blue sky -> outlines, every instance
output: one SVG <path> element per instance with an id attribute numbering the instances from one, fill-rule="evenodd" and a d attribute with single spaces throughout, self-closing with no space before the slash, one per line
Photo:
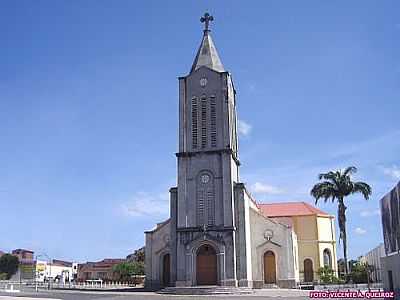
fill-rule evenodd
<path id="1" fill-rule="evenodd" d="M 382 239 L 378 200 L 400 180 L 400 59 L 400 3 L 396 1 L 258 1 L 251 2 L 235 1 L 1 1 L 0 13 L 0 249 L 29 248 L 56 258 L 81 261 L 125 256 L 144 244 L 143 232 L 168 217 L 168 189 L 176 184 L 178 77 L 188 73 L 201 39 L 202 29 L 199 19 L 206 9 L 215 16 L 211 32 L 225 68 L 234 74 L 241 134 L 240 139 L 241 178 L 259 201 L 313 201 L 308 194 L 319 173 L 352 165 L 359 167 L 356 178 L 371 183 L 373 190 L 372 198 L 367 202 L 357 195 L 348 199 L 349 255 L 355 257 L 376 246 Z M 336 215 L 336 205 L 320 203 L 317 207 Z"/>

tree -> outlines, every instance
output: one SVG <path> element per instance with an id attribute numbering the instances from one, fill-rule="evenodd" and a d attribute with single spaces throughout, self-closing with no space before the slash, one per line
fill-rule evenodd
<path id="1" fill-rule="evenodd" d="M 133 275 L 144 275 L 145 273 L 145 267 L 144 262 L 140 261 L 138 261 L 133 263 Z"/>
<path id="2" fill-rule="evenodd" d="M 0 273 L 2 273 L 6 274 L 6 279 L 10 279 L 12 275 L 13 275 L 17 272 L 19 264 L 19 262 L 18 257 L 14 256 L 10 254 L 4 254 L 4 255 L 0 257 Z"/>
<path id="3" fill-rule="evenodd" d="M 318 200 L 322 198 L 326 202 L 329 200 L 338 202 L 338 222 L 340 235 L 338 241 L 342 240 L 343 244 L 343 251 L 345 266 L 345 274 L 348 275 L 347 256 L 347 245 L 346 222 L 346 210 L 347 208 L 344 203 L 344 199 L 349 195 L 359 193 L 363 196 L 365 200 L 368 200 L 371 194 L 371 188 L 366 182 L 353 182 L 350 176 L 357 172 L 357 168 L 353 166 L 345 168 L 345 170 L 331 171 L 327 173 L 319 174 L 319 180 L 325 180 L 316 184 L 315 184 L 310 193 L 315 198 L 315 202 L 317 205 Z"/>
<path id="4" fill-rule="evenodd" d="M 144 262 L 145 260 L 145 247 L 143 247 L 137 250 L 135 250 L 134 254 L 136 258 L 136 261 L 139 262 Z"/>
<path id="5" fill-rule="evenodd" d="M 325 267 L 320 267 L 317 272 L 321 281 L 324 283 L 339 283 L 342 281 L 336 277 L 334 273 L 333 269 L 327 266 L 323 266 Z"/>
<path id="6" fill-rule="evenodd" d="M 354 283 L 369 283 L 369 274 L 370 268 L 368 264 L 365 264 L 358 262 L 353 265 L 350 275 L 353 282 Z"/>
<path id="7" fill-rule="evenodd" d="M 339 278 L 344 278 L 345 272 L 345 263 L 343 258 L 340 258 L 337 262 L 338 270 L 338 274 Z"/>
<path id="8" fill-rule="evenodd" d="M 130 262 L 143 262 L 144 264 L 145 258 L 145 247 L 142 247 L 138 249 L 134 251 L 135 252 L 127 256 L 127 260 Z"/>
<path id="9" fill-rule="evenodd" d="M 120 280 L 123 281 L 128 281 L 132 276 L 137 275 L 143 275 L 144 273 L 144 266 L 143 262 L 123 262 L 118 264 L 113 267 L 113 271 L 117 274 L 118 274 Z"/>
<path id="10" fill-rule="evenodd" d="M 348 272 L 351 273 L 353 269 L 359 262 L 359 261 L 354 259 L 350 259 L 347 264 L 348 268 Z"/>

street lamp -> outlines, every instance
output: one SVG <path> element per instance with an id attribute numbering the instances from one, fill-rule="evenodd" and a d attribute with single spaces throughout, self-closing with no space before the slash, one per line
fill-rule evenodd
<path id="1" fill-rule="evenodd" d="M 48 259 L 50 268 L 49 271 L 50 272 L 49 277 L 50 277 L 49 284 L 49 288 L 50 290 L 51 270 L 51 259 L 48 255 L 43 253 L 44 254 L 40 254 L 36 255 L 36 260 L 35 258 L 36 263 L 35 270 L 35 289 L 37 293 L 38 291 L 38 282 L 37 278 L 38 272 L 36 269 L 37 269 L 37 259 L 40 257 L 46 257 Z"/>

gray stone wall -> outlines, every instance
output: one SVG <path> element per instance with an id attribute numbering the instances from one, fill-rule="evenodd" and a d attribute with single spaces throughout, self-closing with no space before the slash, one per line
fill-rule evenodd
<path id="1" fill-rule="evenodd" d="M 295 287 L 299 277 L 298 273 L 298 269 L 295 263 L 295 257 L 298 254 L 293 252 L 299 247 L 293 245 L 297 242 L 293 237 L 295 235 L 291 228 L 265 217 L 256 210 L 251 208 L 250 213 L 251 239 L 253 281 L 255 287 L 262 287 L 264 284 L 264 255 L 267 251 L 271 251 L 274 253 L 276 261 L 276 277 L 278 286 L 287 288 Z"/>
<path id="2" fill-rule="evenodd" d="M 392 276 L 392 281 L 394 290 L 396 291 L 398 296 L 400 295 L 400 255 L 399 253 L 395 253 L 389 256 L 384 256 L 381 258 L 382 270 L 382 276 L 384 288 L 385 290 L 389 291 L 390 287 L 389 272 L 391 272 Z"/>
<path id="3" fill-rule="evenodd" d="M 228 72 L 216 72 L 206 67 L 202 67 L 185 77 L 179 78 L 179 152 L 194 152 L 212 150 L 219 150 L 232 149 L 236 156 L 237 150 L 236 106 L 235 93 L 231 77 Z M 201 134 L 200 130 L 201 112 L 201 98 L 206 99 L 207 107 L 206 123 L 207 125 L 207 142 L 205 147 L 201 147 Z M 210 132 L 211 117 L 210 106 L 211 98 L 215 99 L 216 127 L 216 144 L 212 143 Z M 193 147 L 193 127 L 194 121 L 197 121 L 198 127 L 197 147 Z M 193 107 L 193 103 L 197 103 L 197 115 L 194 120 Z M 202 85 L 201 82 L 206 82 L 206 85 Z"/>
<path id="4" fill-rule="evenodd" d="M 233 209 L 232 180 L 230 164 L 231 164 L 231 158 L 230 153 L 220 152 L 214 153 L 200 153 L 190 156 L 178 157 L 178 195 L 177 218 L 177 227 L 193 227 L 200 226 L 197 219 L 197 192 L 200 176 L 204 172 L 210 173 L 211 180 L 213 180 L 215 200 L 214 205 L 215 209 L 214 214 L 214 222 L 216 226 L 233 226 L 232 209 Z"/>
<path id="5" fill-rule="evenodd" d="M 245 286 L 257 288 L 262 288 L 264 285 L 264 254 L 269 250 L 275 254 L 276 262 L 277 285 L 284 288 L 288 288 L 295 287 L 299 279 L 299 274 L 298 267 L 296 263 L 297 253 L 297 238 L 292 228 L 286 225 L 265 217 L 261 214 L 242 183 L 235 184 L 235 205 L 236 247 L 237 251 L 236 256 L 236 261 L 237 275 L 239 286 Z M 266 238 L 266 231 L 272 233 L 271 239 Z"/>
<path id="6" fill-rule="evenodd" d="M 245 189 L 243 183 L 237 183 L 234 188 L 235 202 L 235 222 L 236 232 L 235 236 L 236 252 L 236 268 L 238 283 L 239 286 L 248 287 L 252 287 L 252 272 L 251 255 L 250 224 L 249 203 L 245 196 Z"/>
<path id="7" fill-rule="evenodd" d="M 145 232 L 146 243 L 145 250 L 145 274 L 146 276 L 145 285 L 147 288 L 156 289 L 161 288 L 163 280 L 162 276 L 163 272 L 163 257 L 167 254 L 171 254 L 170 239 L 170 220 L 169 220 L 159 225 L 152 231 Z"/>

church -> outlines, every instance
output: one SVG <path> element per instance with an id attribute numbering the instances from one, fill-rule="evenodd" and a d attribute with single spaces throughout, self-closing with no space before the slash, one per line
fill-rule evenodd
<path id="1" fill-rule="evenodd" d="M 240 180 L 236 104 L 236 90 L 230 73 L 224 68 L 212 38 L 209 26 L 213 18 L 207 13 L 200 19 L 205 26 L 200 46 L 188 75 L 179 78 L 179 149 L 177 153 L 177 186 L 170 189 L 170 219 L 160 223 L 152 230 L 145 232 L 145 251 L 146 287 L 155 289 L 168 286 L 185 287 L 207 285 L 256 288 L 275 287 L 294 288 L 301 282 L 313 283 L 318 280 L 317 269 L 326 265 L 337 272 L 337 265 L 334 217 L 305 202 L 257 203 Z"/>

